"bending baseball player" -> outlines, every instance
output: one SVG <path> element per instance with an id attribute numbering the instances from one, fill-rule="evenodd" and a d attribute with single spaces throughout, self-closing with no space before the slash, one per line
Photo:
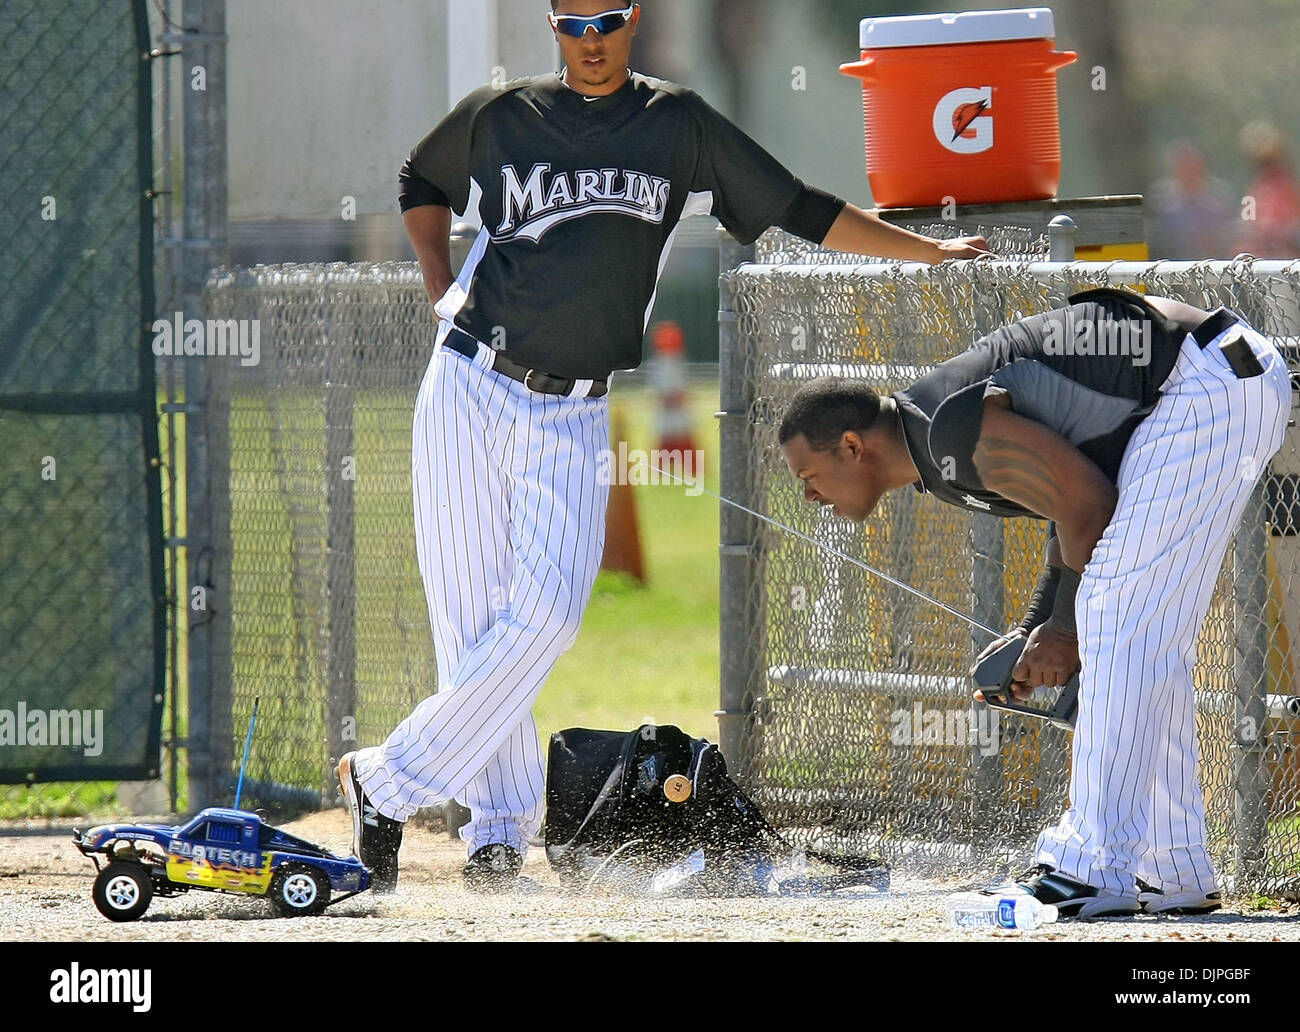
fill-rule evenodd
<path id="1" fill-rule="evenodd" d="M 553 0 L 549 20 L 563 59 L 564 71 L 476 89 L 415 147 L 399 176 L 402 215 L 439 320 L 436 342 L 415 405 L 412 465 L 416 546 L 435 640 L 439 686 L 381 744 L 342 756 L 337 773 L 354 821 L 355 852 L 374 871 L 377 890 L 395 888 L 403 824 L 416 810 L 455 798 L 468 807 L 466 885 L 494 891 L 512 886 L 541 818 L 545 775 L 531 707 L 554 664 L 575 639 L 603 553 L 607 491 L 598 477 L 598 458 L 608 447 L 608 393 L 610 372 L 637 366 L 659 274 L 680 218 L 709 212 L 746 243 L 774 224 L 835 249 L 932 262 L 984 253 L 982 238 L 940 242 L 898 229 L 801 181 L 689 89 L 627 70 L 640 7 L 607 10 L 607 0 Z M 483 227 L 454 282 L 448 253 L 452 211 L 477 210 Z"/>
<path id="2" fill-rule="evenodd" d="M 1073 296 L 1069 306 L 1021 320 L 991 334 L 890 397 L 848 380 L 814 380 L 795 393 L 778 432 L 785 459 L 809 500 L 857 522 L 867 519 L 884 492 L 911 486 L 954 505 L 1003 517 L 1030 516 L 1052 520 L 1044 571 L 1018 634 L 1029 637 L 1014 675 L 1013 693 L 1024 699 L 1034 686 L 1063 684 L 1078 669 L 1080 681 L 1068 811 L 1038 838 L 1034 869 L 1019 880 L 1024 887 L 1068 916 L 1210 911 L 1220 906 L 1220 892 L 1206 847 L 1192 675 L 1197 638 L 1227 546 L 1258 476 L 1281 445 L 1292 400 L 1286 361 L 1272 342 L 1225 308 L 1209 313 L 1177 301 L 1104 288 Z"/>

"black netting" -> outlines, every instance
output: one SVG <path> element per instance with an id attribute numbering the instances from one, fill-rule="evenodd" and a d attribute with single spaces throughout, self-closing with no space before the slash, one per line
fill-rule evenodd
<path id="1" fill-rule="evenodd" d="M 152 317 L 151 123 L 145 4 L 9 2 L 0 5 L 0 281 L 0 508 L 0 782 L 158 777 L 163 637 L 162 538 L 153 367 L 146 329 Z"/>

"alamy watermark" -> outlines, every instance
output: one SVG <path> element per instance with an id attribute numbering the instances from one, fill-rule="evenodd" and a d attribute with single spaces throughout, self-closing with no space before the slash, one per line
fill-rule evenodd
<path id="1" fill-rule="evenodd" d="M 1076 318 L 1068 310 L 1062 319 L 1050 319 L 1045 322 L 1042 346 L 1045 353 L 1052 356 L 1071 356 L 1128 357 L 1134 366 L 1143 367 L 1151 361 L 1152 327 L 1149 319 Z"/>
<path id="2" fill-rule="evenodd" d="M 86 757 L 98 757 L 103 751 L 103 709 L 59 710 L 29 709 L 24 701 L 19 701 L 16 710 L 0 709 L 0 748 L 9 747 L 17 748 L 58 746 L 80 748 Z"/>
<path id="3" fill-rule="evenodd" d="M 619 441 L 616 451 L 607 449 L 597 453 L 597 482 L 603 486 L 679 484 L 684 485 L 688 496 L 697 496 L 703 493 L 703 450 L 677 449 L 629 449 L 626 441 Z"/>
<path id="4" fill-rule="evenodd" d="M 52 1003 L 67 1004 L 129 1004 L 133 1012 L 142 1013 L 151 1011 L 151 969 L 121 968 L 117 969 L 83 968 L 74 961 L 66 968 L 55 968 L 50 974 L 49 998 Z"/>
<path id="5" fill-rule="evenodd" d="M 154 355 L 160 357 L 184 356 L 189 357 L 238 357 L 242 366 L 256 366 L 260 361 L 260 321 L 256 319 L 186 319 L 181 311 L 176 311 L 172 320 L 156 319 L 150 327 L 153 333 L 152 350 Z"/>
<path id="6" fill-rule="evenodd" d="M 981 755 L 988 756 L 997 752 L 1000 745 L 1000 725 L 997 711 L 986 707 L 977 710 L 973 707 L 946 709 L 930 708 L 917 701 L 910 709 L 899 709 L 892 712 L 889 718 L 891 726 L 890 744 L 894 746 L 925 746 L 930 745 L 978 747 Z"/>

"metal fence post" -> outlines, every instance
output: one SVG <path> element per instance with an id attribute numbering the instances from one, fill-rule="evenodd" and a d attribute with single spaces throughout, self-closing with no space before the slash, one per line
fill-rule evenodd
<path id="1" fill-rule="evenodd" d="M 1052 218 L 1048 224 L 1049 234 L 1049 262 L 1074 262 L 1076 255 L 1076 242 L 1077 228 L 1073 219 L 1069 215 L 1061 214 Z"/>
<path id="2" fill-rule="evenodd" d="M 971 527 L 972 563 L 973 616 L 987 626 L 1001 629 L 1005 622 L 1005 589 L 1003 575 L 1005 560 L 1005 542 L 1003 520 L 997 517 L 975 514 Z M 979 744 L 977 735 L 971 749 L 973 776 L 974 827 L 978 838 L 996 838 L 1002 792 L 1005 782 L 1003 771 L 1003 739 L 1008 723 L 1004 715 L 982 703 L 971 700 L 971 716 L 977 721 L 998 721 L 997 749 L 987 750 Z M 987 633 L 971 628 L 972 643 L 977 653 L 989 644 Z"/>
<path id="3" fill-rule="evenodd" d="M 357 327 L 330 317 L 328 324 L 325 392 L 325 467 L 327 502 L 326 563 L 328 610 L 326 677 L 327 690 L 326 737 L 329 747 L 329 766 L 322 773 L 322 805 L 332 805 L 336 785 L 332 773 L 334 765 L 356 743 L 346 733 L 349 717 L 354 724 L 357 717 L 356 671 L 356 634 L 355 477 L 357 473 L 354 427 L 355 366 L 356 346 L 352 337 Z M 323 285 L 327 303 L 331 293 L 330 276 Z"/>
<path id="4" fill-rule="evenodd" d="M 1238 884 L 1258 884 L 1263 877 L 1268 823 L 1268 795 L 1267 736 L 1264 729 L 1267 715 L 1269 629 L 1266 610 L 1268 598 L 1267 559 L 1269 546 L 1268 511 L 1264 481 L 1256 484 L 1234 537 L 1234 564 L 1233 611 L 1235 635 L 1234 666 L 1235 702 L 1234 709 L 1236 757 L 1234 768 L 1236 872 Z"/>
<path id="5" fill-rule="evenodd" d="M 757 547 L 757 528 L 754 519 L 733 506 L 721 505 L 720 510 L 719 656 L 720 666 L 719 744 L 730 771 L 741 780 L 748 774 L 747 724 L 756 681 L 756 669 L 763 655 L 758 646 L 761 629 L 748 626 L 747 617 L 757 593 L 755 554 Z M 743 353 L 731 291 L 722 276 L 754 257 L 753 247 L 741 245 L 719 226 L 719 382 L 720 495 L 751 507 L 752 426 L 750 421 L 754 394 L 754 381 L 747 373 L 747 355 Z"/>
<path id="6" fill-rule="evenodd" d="M 186 607 L 190 617 L 188 636 L 188 809 L 210 805 L 227 787 L 223 780 L 232 771 L 233 751 L 231 702 L 229 534 L 228 504 L 228 451 L 212 438 L 218 433 L 205 359 L 198 357 L 186 361 L 186 520 L 188 585 L 177 594 L 188 600 L 190 588 L 201 585 L 206 589 L 206 611 Z M 227 137 L 225 0 L 185 0 L 183 9 L 182 58 L 184 62 L 183 81 L 189 84 L 195 68 L 202 67 L 205 89 L 183 88 L 184 150 L 182 274 L 182 296 L 186 318 L 202 316 L 204 309 L 203 288 L 210 270 L 228 262 L 227 221 Z"/>
<path id="7" fill-rule="evenodd" d="M 1005 625 L 1005 520 L 975 512 L 971 527 L 973 616 L 987 626 L 1000 629 Z M 1007 722 L 999 712 L 973 699 L 969 704 L 971 717 L 977 722 L 998 720 L 997 749 L 987 749 L 979 744 L 980 735 L 975 735 L 971 750 L 973 767 L 972 818 L 974 835 L 977 842 L 996 841 L 1001 830 L 999 818 L 1005 781 L 1002 745 Z M 971 285 L 976 294 L 973 298 L 975 332 L 982 337 L 996 329 L 1000 319 L 995 298 L 981 297 L 978 279 Z M 972 644 L 978 654 L 988 643 L 986 632 L 971 628 Z"/>

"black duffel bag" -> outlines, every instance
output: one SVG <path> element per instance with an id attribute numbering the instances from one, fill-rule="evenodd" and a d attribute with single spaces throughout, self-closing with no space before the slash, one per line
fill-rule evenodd
<path id="1" fill-rule="evenodd" d="M 888 886 L 888 867 L 878 860 L 796 850 L 771 826 L 759 809 L 729 777 L 720 750 L 706 739 L 692 738 L 675 726 L 648 724 L 630 732 L 573 728 L 552 734 L 549 750 L 545 836 L 547 858 L 568 888 L 581 889 L 602 881 L 645 889 L 695 895 L 737 895 L 833 889 L 855 885 Z M 808 861 L 831 868 L 830 876 L 809 875 Z"/>

